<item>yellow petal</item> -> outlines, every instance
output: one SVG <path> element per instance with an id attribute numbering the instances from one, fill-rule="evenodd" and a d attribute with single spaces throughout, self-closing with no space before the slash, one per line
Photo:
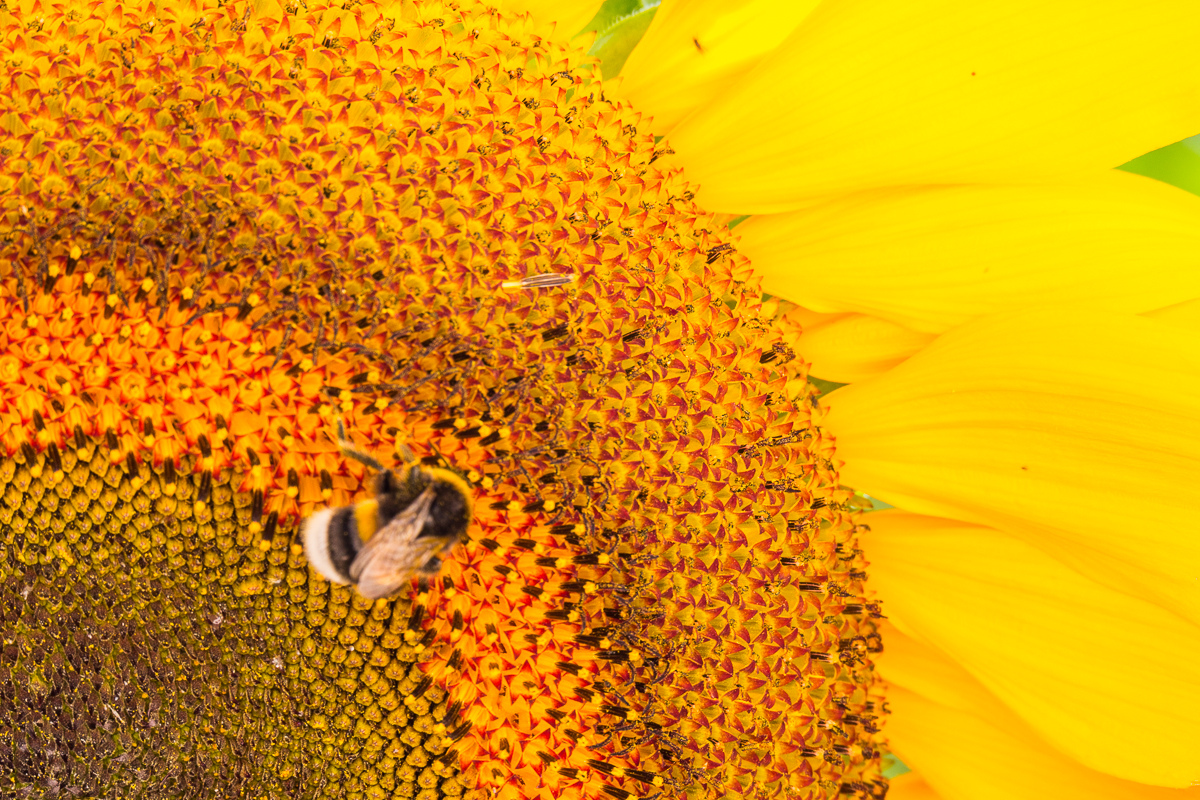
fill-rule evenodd
<path id="1" fill-rule="evenodd" d="M 669 130 L 685 116 L 717 95 L 727 91 L 767 54 L 778 46 L 819 2 L 815 0 L 668 0 L 660 5 L 649 28 L 624 65 L 614 91 L 641 111 L 651 114 L 654 132 L 661 135 Z"/>
<path id="2" fill-rule="evenodd" d="M 1074 305 L 1138 314 L 1200 296 L 1200 197 L 1151 179 L 1114 170 L 1066 185 L 921 187 L 875 190 L 837 199 L 814 208 L 785 214 L 753 216 L 737 228 L 740 249 L 763 277 L 765 290 L 817 311 L 866 313 L 914 330 L 938 334 L 986 313 L 1057 304 L 1067 299 Z"/>
<path id="3" fill-rule="evenodd" d="M 1019 727 L 1025 726 L 1016 715 L 951 658 L 929 643 L 921 640 L 916 633 L 896 625 L 891 609 L 884 610 L 887 619 L 879 627 L 885 644 L 884 652 L 874 657 L 875 666 L 887 682 L 889 698 L 894 687 L 901 686 L 937 704 L 968 712 L 1004 725 L 1015 722 Z M 919 771 L 922 766 L 905 759 L 905 764 Z M 903 761 L 907 754 L 897 753 Z"/>
<path id="4" fill-rule="evenodd" d="M 924 778 L 914 772 L 908 772 L 891 779 L 887 796 L 888 800 L 943 800 L 942 796 L 937 794 Z"/>
<path id="5" fill-rule="evenodd" d="M 1036 733 L 989 695 L 987 691 L 942 655 L 888 628 L 885 632 L 886 651 L 875 659 L 879 670 L 893 684 L 887 692 L 891 713 L 884 728 L 895 752 L 941 797 L 957 800 L 1141 800 L 1179 800 L 1196 796 L 1173 789 L 1144 785 L 1097 772 L 1063 756 L 1040 740 Z M 1142 746 L 1152 750 L 1160 739 L 1156 737 Z"/>
<path id="6" fill-rule="evenodd" d="M 1145 313 L 1141 315 L 1161 323 L 1200 332 L 1200 299 L 1193 299 L 1174 305 Z"/>
<path id="7" fill-rule="evenodd" d="M 943 335 L 921 352 L 884 375 L 842 388 L 830 395 L 827 427 L 836 435 L 843 482 L 909 511 L 990 525 L 1023 538 L 1094 579 L 1200 622 L 1200 391 L 1200 334 L 1139 317 L 1064 309 L 984 318 Z"/>
<path id="8" fill-rule="evenodd" d="M 537 30 L 545 35 L 553 35 L 560 40 L 569 38 L 580 32 L 583 27 L 593 18 L 603 3 L 603 0 L 503 0 L 502 8 L 509 13 L 528 13 L 532 15 Z"/>
<path id="9" fill-rule="evenodd" d="M 1099 585 L 1027 543 L 992 528 L 898 511 L 884 511 L 868 517 L 870 531 L 859 539 L 872 558 L 872 587 L 886 600 L 886 613 L 896 612 L 908 628 L 952 658 L 1056 748 L 1093 769 L 1140 783 L 1184 788 L 1200 774 L 1200 751 L 1193 737 L 1200 728 L 1200 637 L 1190 623 L 1158 606 Z M 1136 630 L 1136 680 L 1130 680 L 1129 660 L 1109 657 L 1116 633 Z"/>
<path id="10" fill-rule="evenodd" d="M 803 335 L 799 337 L 796 348 L 798 355 L 811 364 L 810 375 L 837 383 L 850 383 L 869 378 L 887 371 L 934 340 L 935 335 L 916 332 L 877 317 L 854 313 L 822 315 L 819 323 L 803 325 Z"/>
<path id="11" fill-rule="evenodd" d="M 1200 131 L 1200 60 L 1194 56 L 1200 29 L 1200 4 L 1187 0 L 1108 0 L 1104 2 L 1017 0 L 895 2 L 891 0 L 832 0 L 823 3 L 740 84 L 683 121 L 668 139 L 691 182 L 700 184 L 697 201 L 710 210 L 737 213 L 787 211 L 804 198 L 889 185 L 1007 183 L 1060 179 L 1110 167 Z"/>

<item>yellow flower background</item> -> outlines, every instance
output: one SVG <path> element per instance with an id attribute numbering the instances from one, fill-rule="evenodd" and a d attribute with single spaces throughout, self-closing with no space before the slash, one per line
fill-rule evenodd
<path id="1" fill-rule="evenodd" d="M 21 796 L 489 797 L 882 797 L 881 752 L 890 746 L 914 771 L 893 781 L 889 797 L 1165 796 L 1200 780 L 1195 487 L 1200 392 L 1195 300 L 1200 198 L 1111 167 L 1200 130 L 1199 11 L 1184 2 L 1100 3 L 676 2 L 594 18 L 599 66 L 579 50 L 597 3 L 285 2 L 12 4 L 0 9 L 6 91 L 0 95 L 0 420 L 0 623 L 0 786 Z M 476 496 L 473 536 L 429 586 L 375 604 L 314 574 L 292 536 L 307 513 L 362 497 L 368 475 L 332 439 L 339 416 L 358 445 L 390 464 L 405 450 L 462 471 Z M 850 486 L 896 507 L 866 515 Z M 846 386 L 817 400 L 814 378 Z"/>
<path id="2" fill-rule="evenodd" d="M 704 4 L 665 5 L 627 63 L 623 94 L 656 118 L 706 208 L 751 216 L 735 232 L 767 291 L 799 304 L 788 316 L 805 329 L 797 348 L 815 376 L 847 385 L 824 398 L 845 483 L 897 507 L 862 519 L 871 531 L 860 538 L 888 621 L 878 665 L 889 686 L 888 740 L 914 772 L 893 782 L 891 796 L 978 798 L 1089 796 L 1130 797 L 1173 795 L 1200 780 L 1194 742 L 1200 709 L 1194 642 L 1200 566 L 1196 544 L 1197 392 L 1196 259 L 1200 206 L 1195 196 L 1112 168 L 1142 153 L 1197 133 L 1197 64 L 1187 43 L 1200 26 L 1196 8 L 1185 3 L 997 4 L 827 2 L 757 14 L 775 5 L 750 3 L 704 17 Z M 1115 640 L 1130 634 L 1139 646 L 1135 665 L 1110 652 Z M 765 56 L 740 43 L 749 38 L 770 44 Z M 677 94 L 666 73 L 685 74 Z M 714 86 L 706 102 L 691 99 Z"/>

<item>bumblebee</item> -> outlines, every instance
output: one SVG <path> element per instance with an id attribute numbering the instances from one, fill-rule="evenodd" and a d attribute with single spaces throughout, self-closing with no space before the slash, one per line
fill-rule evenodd
<path id="1" fill-rule="evenodd" d="M 472 501 L 469 486 L 460 476 L 448 469 L 424 467 L 405 450 L 406 464 L 398 472 L 383 467 L 378 461 L 355 447 L 346 437 L 344 425 L 338 420 L 338 442 L 342 453 L 376 471 L 372 497 L 347 506 L 320 510 L 305 520 L 303 528 L 304 549 L 313 568 L 332 583 L 353 584 L 366 599 L 377 599 L 393 595 L 415 576 L 424 581 L 438 574 L 442 564 L 442 555 L 452 550 L 456 544 L 467 541 L 472 517 Z"/>

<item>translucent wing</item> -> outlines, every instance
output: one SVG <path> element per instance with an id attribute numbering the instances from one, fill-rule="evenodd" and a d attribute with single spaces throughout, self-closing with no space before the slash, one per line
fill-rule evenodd
<path id="1" fill-rule="evenodd" d="M 432 536 L 418 537 L 429 518 L 434 494 L 431 486 L 367 541 L 350 566 L 350 577 L 358 586 L 359 592 L 368 599 L 387 597 L 398 590 L 431 559 L 449 544 L 444 537 Z"/>

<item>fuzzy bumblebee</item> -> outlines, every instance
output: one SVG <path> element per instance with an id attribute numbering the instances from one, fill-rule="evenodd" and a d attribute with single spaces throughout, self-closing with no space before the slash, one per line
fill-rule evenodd
<path id="1" fill-rule="evenodd" d="M 354 584 L 365 598 L 376 599 L 393 595 L 415 576 L 424 580 L 439 573 L 443 555 L 467 539 L 472 517 L 471 489 L 461 477 L 449 469 L 426 467 L 411 457 L 399 471 L 388 469 L 347 441 L 343 424 L 338 420 L 338 441 L 343 453 L 376 471 L 372 497 L 350 505 L 320 510 L 304 521 L 303 531 L 304 547 L 311 566 L 333 583 Z"/>

